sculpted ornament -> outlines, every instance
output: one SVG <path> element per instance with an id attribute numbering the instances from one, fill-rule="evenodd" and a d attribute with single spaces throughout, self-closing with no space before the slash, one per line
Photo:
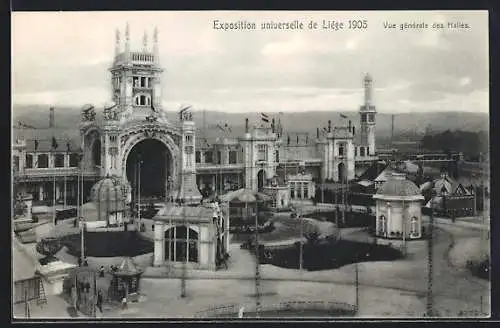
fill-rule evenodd
<path id="1" fill-rule="evenodd" d="M 95 111 L 95 107 L 92 105 L 85 105 L 82 110 L 81 112 L 82 116 L 81 117 L 82 121 L 87 122 L 91 121 L 95 121 L 96 112 Z"/>

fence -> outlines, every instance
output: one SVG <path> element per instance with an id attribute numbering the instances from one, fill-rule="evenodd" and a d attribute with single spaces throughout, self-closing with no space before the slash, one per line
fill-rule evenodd
<path id="1" fill-rule="evenodd" d="M 350 304 L 341 302 L 329 301 L 303 301 L 299 300 L 297 301 L 287 301 L 274 304 L 261 305 L 259 308 L 260 313 L 292 311 L 302 312 L 305 311 L 319 311 L 330 312 L 334 316 L 353 316 L 357 314 L 357 306 Z M 212 317 L 237 316 L 239 310 L 242 305 L 238 304 L 229 304 L 212 307 L 196 313 L 195 317 L 201 317 L 208 318 Z M 245 306 L 245 313 L 256 313 L 255 305 L 251 306 Z"/>
<path id="2" fill-rule="evenodd" d="M 41 286 L 39 286 L 43 283 L 40 276 L 36 276 L 31 278 L 15 281 L 14 286 L 14 304 L 17 304 L 34 300 L 38 300 L 41 297 L 40 292 Z"/>

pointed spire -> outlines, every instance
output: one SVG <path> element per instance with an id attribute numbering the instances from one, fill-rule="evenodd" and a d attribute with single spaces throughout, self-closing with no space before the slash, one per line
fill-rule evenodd
<path id="1" fill-rule="evenodd" d="M 128 21 L 126 25 L 125 36 L 125 56 L 127 62 L 130 58 L 130 29 Z"/>
<path id="2" fill-rule="evenodd" d="M 146 51 L 147 51 L 148 39 L 147 31 L 144 31 L 143 40 L 143 50 Z"/>
<path id="3" fill-rule="evenodd" d="M 158 64 L 159 62 L 159 55 L 158 38 L 158 28 L 155 26 L 153 34 L 153 54 L 155 58 L 155 63 Z"/>
<path id="4" fill-rule="evenodd" d="M 115 53 L 117 56 L 120 52 L 120 33 L 119 29 L 116 29 L 116 34 L 115 49 Z"/>

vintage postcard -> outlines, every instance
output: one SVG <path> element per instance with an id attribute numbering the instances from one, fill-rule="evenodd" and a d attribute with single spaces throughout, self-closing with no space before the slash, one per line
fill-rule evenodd
<path id="1" fill-rule="evenodd" d="M 484 318 L 490 317 L 489 48 L 487 11 L 199 11 L 129 12 L 12 12 L 12 209 L 12 320 L 48 319 L 83 320 L 185 319 L 254 320 L 309 318 L 319 319 Z"/>

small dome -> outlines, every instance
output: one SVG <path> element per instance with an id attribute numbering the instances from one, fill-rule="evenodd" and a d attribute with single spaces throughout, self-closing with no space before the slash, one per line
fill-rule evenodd
<path id="1" fill-rule="evenodd" d="M 377 194 L 387 196 L 420 196 L 421 194 L 419 189 L 416 184 L 409 180 L 407 180 L 405 174 L 396 173 L 392 173 L 388 180 L 378 189 Z"/>
<path id="2" fill-rule="evenodd" d="M 127 185 L 120 178 L 113 176 L 107 177 L 99 181 L 92 187 L 91 192 L 91 199 L 97 209 L 105 210 L 110 211 L 122 211 L 125 209 L 125 205 L 127 193 Z"/>

